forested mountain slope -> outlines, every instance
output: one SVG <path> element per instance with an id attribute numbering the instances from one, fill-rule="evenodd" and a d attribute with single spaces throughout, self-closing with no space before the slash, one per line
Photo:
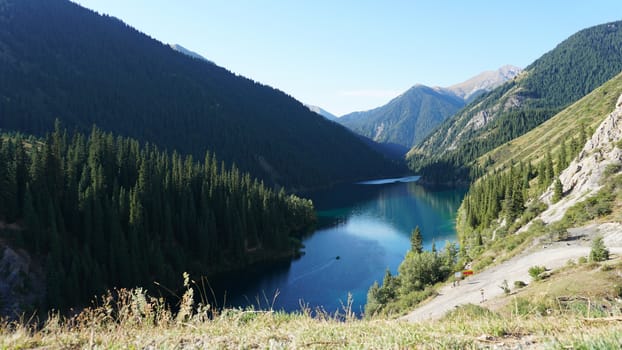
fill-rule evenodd
<path id="1" fill-rule="evenodd" d="M 478 98 L 446 122 L 420 144 L 412 149 L 407 156 L 410 167 L 431 180 L 450 182 L 463 179 L 469 176 L 468 166 L 471 161 L 496 147 L 521 135 L 544 122 L 571 103 L 579 99 L 617 74 L 622 70 L 622 22 L 614 22 L 585 29 L 571 36 L 527 67 L 517 78 Z"/>
<path id="2" fill-rule="evenodd" d="M 135 30 L 117 19 L 99 15 L 66 0 L 1 0 L 0 8 L 0 128 L 38 135 L 52 130 L 55 118 L 59 118 L 68 129 L 88 132 L 94 124 L 106 131 L 154 143 L 164 148 L 201 157 L 208 149 L 230 164 L 235 163 L 242 171 L 248 171 L 271 184 L 283 185 L 291 189 L 328 185 L 337 182 L 395 174 L 401 170 L 365 145 L 360 139 L 344 128 L 320 117 L 292 98 L 277 90 L 231 73 L 221 67 L 189 57 Z"/>
<path id="3" fill-rule="evenodd" d="M 357 133 L 370 138 L 377 142 L 398 144 L 408 148 L 422 140 L 426 136 L 437 126 L 448 117 L 452 115 L 464 106 L 464 101 L 452 93 L 432 88 L 422 85 L 416 85 L 401 95 L 392 100 L 388 104 L 369 111 L 351 113 L 337 119 L 338 122 Z"/>
<path id="4" fill-rule="evenodd" d="M 498 237 L 515 232 L 547 208 L 549 204 L 559 201 L 572 189 L 572 185 L 558 180 L 562 173 L 579 154 L 596 129 L 616 107 L 616 102 L 622 94 L 622 73 L 531 131 L 487 153 L 478 159 L 478 163 L 486 174 L 473 184 L 465 197 L 459 211 L 458 228 L 461 242 L 471 247 L 476 247 Z M 597 203 L 598 207 L 594 207 L 594 203 L 587 203 L 578 208 L 582 215 L 594 218 L 607 213 L 603 203 Z M 562 223 L 546 226 L 554 235 L 565 231 Z M 610 202 L 616 190 L 615 184 L 613 189 L 608 190 L 605 200 Z M 575 165 L 572 171 L 596 172 L 596 169 L 584 169 Z M 541 195 L 548 190 L 554 193 L 545 201 L 541 201 Z M 592 155 L 583 154 L 582 157 L 595 158 L 598 162 L 600 152 L 596 152 Z M 620 167 L 608 169 L 612 175 L 619 171 Z"/>

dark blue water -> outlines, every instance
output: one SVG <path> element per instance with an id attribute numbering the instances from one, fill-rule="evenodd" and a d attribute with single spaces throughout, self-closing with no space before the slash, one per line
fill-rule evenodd
<path id="1" fill-rule="evenodd" d="M 305 255 L 295 261 L 246 271 L 234 276 L 230 275 L 227 281 L 216 281 L 218 293 L 227 288 L 226 304 L 232 306 L 246 306 L 250 304 L 260 308 L 272 307 L 279 310 L 300 311 L 302 303 L 312 309 L 321 308 L 331 313 L 342 309 L 350 292 L 353 298 L 353 311 L 362 312 L 365 304 L 367 291 L 374 281 L 381 282 L 387 268 L 395 274 L 410 245 L 410 234 L 416 225 L 422 229 L 425 249 L 430 249 L 433 241 L 440 250 L 447 240 L 455 241 L 455 214 L 466 190 L 459 189 L 429 190 L 413 182 L 383 183 L 378 184 L 358 184 L 342 186 L 325 191 L 310 194 L 316 208 L 319 222 L 317 230 L 303 241 Z"/>

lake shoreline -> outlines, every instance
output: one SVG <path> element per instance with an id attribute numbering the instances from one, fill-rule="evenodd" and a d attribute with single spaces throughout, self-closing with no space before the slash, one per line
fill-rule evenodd
<path id="1" fill-rule="evenodd" d="M 465 191 L 451 189 L 433 190 L 419 184 L 416 176 L 411 177 L 376 179 L 367 184 L 350 183 L 311 193 L 318 219 L 316 230 L 303 238 L 304 256 L 281 264 L 265 264 L 258 268 L 248 269 L 224 275 L 225 283 L 215 289 L 227 291 L 228 305 L 235 307 L 257 306 L 258 298 L 265 307 L 265 295 L 270 299 L 279 291 L 273 309 L 289 312 L 300 311 L 300 301 L 308 304 L 311 309 L 320 308 L 330 312 L 341 310 L 341 302 L 347 302 L 349 292 L 354 299 L 353 311 L 363 313 L 369 287 L 376 281 L 381 281 L 387 268 L 394 274 L 410 246 L 410 233 L 418 225 L 423 231 L 425 249 L 431 249 L 432 242 L 455 241 L 455 215 Z"/>

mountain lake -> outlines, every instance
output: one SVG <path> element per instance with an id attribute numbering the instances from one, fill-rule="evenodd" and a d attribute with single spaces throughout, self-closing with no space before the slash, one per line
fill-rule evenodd
<path id="1" fill-rule="evenodd" d="M 209 281 L 219 306 L 247 307 L 252 305 L 256 309 L 266 309 L 283 310 L 288 312 L 301 311 L 303 306 L 313 311 L 322 310 L 331 313 L 338 311 L 342 312 L 351 294 L 352 310 L 360 315 L 364 309 L 368 288 L 376 281 L 381 283 L 387 268 L 394 274 L 410 247 L 410 234 L 416 226 L 420 227 L 424 240 L 424 249 L 430 250 L 434 241 L 438 250 L 443 249 L 446 241 L 456 241 L 455 215 L 467 188 L 430 189 L 416 183 L 417 177 L 393 178 L 340 186 L 306 195 L 314 201 L 318 219 L 316 230 L 304 239 L 303 256 L 290 262 L 254 268 L 228 275 L 226 279 L 217 279 Z"/>

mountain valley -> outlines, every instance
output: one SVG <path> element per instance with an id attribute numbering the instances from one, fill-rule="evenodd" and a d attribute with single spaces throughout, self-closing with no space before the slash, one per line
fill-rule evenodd
<path id="1" fill-rule="evenodd" d="M 0 348 L 383 348 L 615 349 L 622 337 L 622 20 L 580 30 L 522 69 L 509 64 L 447 87 L 415 85 L 379 108 L 337 116 L 318 106 L 303 104 L 285 92 L 237 74 L 178 44 L 165 44 L 114 17 L 66 0 L 0 0 Z M 260 16 L 237 9 L 240 22 L 231 21 L 230 30 L 245 39 L 229 42 L 250 57 L 269 44 L 241 23 Z M 313 61 L 316 74 L 342 57 L 333 50 L 329 61 Z M 302 52 L 316 37 L 302 37 L 291 46 Z M 361 69 L 357 77 L 373 77 L 353 55 L 348 63 Z M 220 51 L 200 49 L 221 65 Z M 210 31 L 203 40 L 217 43 L 220 38 Z M 342 41 L 344 53 L 360 44 Z M 410 34 L 403 45 L 417 42 Z M 283 20 L 260 25 L 278 26 Z"/>
<path id="2" fill-rule="evenodd" d="M 377 142 L 395 144 L 410 148 L 421 142 L 443 122 L 453 115 L 475 98 L 514 78 L 521 72 L 520 68 L 508 65 L 502 67 L 495 71 L 486 71 L 461 83 L 445 88 L 433 87 L 417 84 L 385 105 L 368 111 L 350 113 L 335 120 L 357 133 L 370 138 Z"/>

